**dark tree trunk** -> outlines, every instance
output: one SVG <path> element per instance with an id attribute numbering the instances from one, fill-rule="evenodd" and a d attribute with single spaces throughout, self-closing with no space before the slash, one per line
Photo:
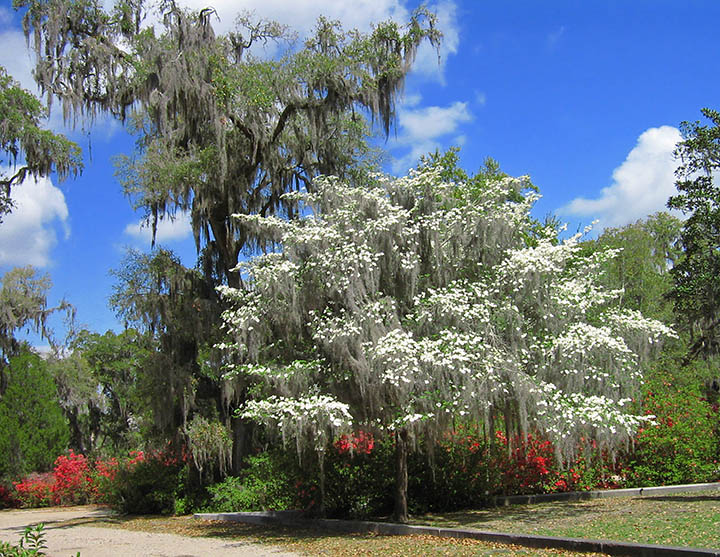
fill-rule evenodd
<path id="1" fill-rule="evenodd" d="M 230 422 L 232 431 L 233 442 L 231 471 L 233 475 L 237 475 L 241 472 L 244 459 L 250 454 L 251 450 L 252 423 L 239 418 L 232 418 Z"/>
<path id="2" fill-rule="evenodd" d="M 408 446 L 408 433 L 406 429 L 395 432 L 395 440 L 396 444 L 395 451 L 395 482 L 394 511 L 393 518 L 396 523 L 408 523 L 408 503 L 407 499 L 408 487 L 408 470 L 407 466 Z"/>

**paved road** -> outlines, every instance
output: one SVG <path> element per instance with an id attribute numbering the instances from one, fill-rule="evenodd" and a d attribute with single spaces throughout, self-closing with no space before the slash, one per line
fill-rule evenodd
<path id="1" fill-rule="evenodd" d="M 98 507 L 86 506 L 64 508 L 9 510 L 0 511 L 0 540 L 17 543 L 26 526 L 44 522 L 47 546 L 45 553 L 52 557 L 70 557 L 80 552 L 82 557 L 206 557 L 292 557 L 296 554 L 243 541 L 179 536 L 174 534 L 150 533 L 92 526 L 86 524 L 108 515 L 109 511 Z"/>

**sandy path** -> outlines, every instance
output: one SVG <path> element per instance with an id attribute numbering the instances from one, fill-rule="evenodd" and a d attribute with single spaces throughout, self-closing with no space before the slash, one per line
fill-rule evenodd
<path id="1" fill-rule="evenodd" d="M 108 510 L 91 506 L 63 508 L 10 510 L 0 511 L 0 540 L 17 543 L 26 526 L 44 522 L 47 546 L 46 555 L 54 557 L 72 557 L 79 551 L 82 557 L 104 557 L 115 556 L 138 557 L 201 557 L 210 556 L 227 557 L 291 557 L 295 554 L 270 547 L 258 545 L 243 541 L 179 536 L 174 534 L 150 533 L 92 526 L 86 524 L 110 514 Z M 65 523 L 72 520 L 71 524 Z"/>

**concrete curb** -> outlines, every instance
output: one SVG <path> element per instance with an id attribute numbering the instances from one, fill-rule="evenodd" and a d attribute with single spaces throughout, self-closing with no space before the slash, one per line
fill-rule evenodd
<path id="1" fill-rule="evenodd" d="M 314 519 L 302 518 L 302 511 L 270 511 L 242 513 L 196 513 L 194 519 L 236 522 L 260 525 L 269 525 L 316 529 L 338 533 L 373 533 L 385 535 L 429 535 L 452 538 L 463 538 L 536 548 L 561 549 L 585 552 L 597 552 L 620 556 L 641 557 L 706 557 L 711 556 L 720 557 L 720 549 L 709 549 L 637 544 L 628 542 L 502 533 L 460 528 L 445 528 L 365 521 L 349 521 L 330 519 Z M 539 495 L 496 498 L 497 504 L 503 505 L 563 500 L 574 500 L 611 497 L 634 496 L 646 496 L 685 491 L 704 491 L 720 489 L 720 482 L 707 484 L 695 484 L 616 490 Z"/>
<path id="2" fill-rule="evenodd" d="M 636 488 L 569 492 L 531 495 L 497 496 L 488 498 L 487 503 L 492 506 L 505 506 L 513 504 L 529 504 L 541 502 L 585 500 L 600 498 L 606 498 L 636 496 L 650 496 L 665 493 L 682 492 L 705 491 L 720 489 L 720 482 L 692 484 Z"/>

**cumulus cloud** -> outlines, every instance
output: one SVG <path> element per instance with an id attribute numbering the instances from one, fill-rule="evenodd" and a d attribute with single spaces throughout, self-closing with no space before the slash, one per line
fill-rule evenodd
<path id="1" fill-rule="evenodd" d="M 417 108 L 420 98 L 416 96 L 411 99 L 411 105 L 403 105 L 398 111 L 398 138 L 394 141 L 393 150 L 405 149 L 410 146 L 410 151 L 393 162 L 393 171 L 397 173 L 403 173 L 416 164 L 420 156 L 441 148 L 441 139 L 446 139 L 450 136 L 454 145 L 461 145 L 466 137 L 458 132 L 460 125 L 472 120 L 472 115 L 469 110 L 467 102 L 456 102 L 447 107 L 433 106 Z"/>
<path id="2" fill-rule="evenodd" d="M 38 267 L 46 267 L 50 262 L 50 252 L 57 242 L 57 229 L 59 225 L 66 239 L 69 237 L 68 209 L 62 191 L 55 187 L 50 179 L 45 177 L 37 180 L 29 176 L 23 183 L 14 187 L 11 194 L 15 207 L 11 213 L 3 216 L 3 221 L 0 225 L 0 265 L 16 266 L 31 265 Z M 11 170 L 0 167 L 0 175 L 7 175 Z"/>
<path id="3" fill-rule="evenodd" d="M 679 129 L 669 126 L 648 129 L 639 136 L 636 146 L 632 149 L 623 163 L 612 172 L 613 183 L 608 187 L 602 189 L 599 197 L 594 199 L 576 198 L 557 212 L 562 215 L 597 218 L 601 228 L 623 226 L 654 213 L 665 209 L 668 198 L 676 193 L 674 173 L 678 165 L 672 154 L 676 145 L 682 138 Z"/>
<path id="4" fill-rule="evenodd" d="M 183 240 L 189 237 L 192 233 L 190 214 L 183 212 L 178 212 L 174 218 L 166 218 L 158 221 L 155 240 L 158 243 L 170 242 Z M 132 223 L 127 225 L 124 231 L 125 234 L 144 243 L 150 244 L 152 241 L 152 225 L 143 219 L 136 223 Z"/>

